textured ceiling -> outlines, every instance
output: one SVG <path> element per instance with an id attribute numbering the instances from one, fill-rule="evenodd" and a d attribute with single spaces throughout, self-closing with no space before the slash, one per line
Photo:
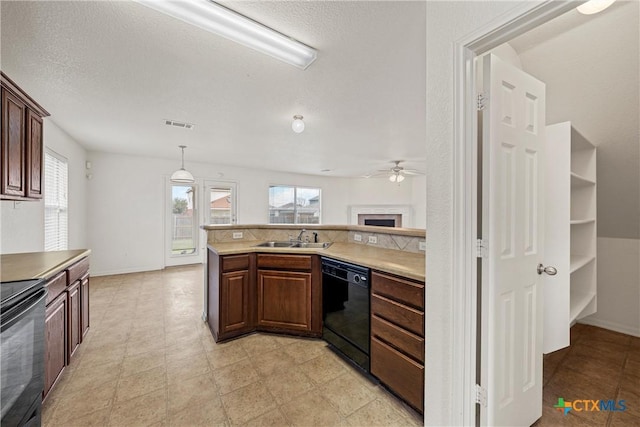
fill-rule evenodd
<path id="1" fill-rule="evenodd" d="M 574 127 L 598 148 L 597 158 L 598 188 L 598 236 L 640 239 L 640 10 L 638 1 L 619 1 L 598 15 L 584 16 L 574 10 L 510 42 L 519 55 L 524 70 L 547 83 L 547 124 L 571 121 Z"/>
<path id="2" fill-rule="evenodd" d="M 321 169 L 332 169 L 327 175 L 356 176 L 387 166 L 391 159 L 406 159 L 408 167 L 422 169 L 426 154 L 426 19 L 424 2 L 334 2 L 312 1 L 266 2 L 221 2 L 226 6 L 319 50 L 318 59 L 306 72 L 135 3 L 122 1 L 55 2 L 43 1 L 1 1 L 1 36 L 2 70 L 51 113 L 51 119 L 89 150 L 179 158 L 179 144 L 187 144 L 186 159 L 206 162 L 321 175 Z M 304 115 L 307 130 L 295 135 L 290 126 L 294 114 Z M 163 118 L 196 124 L 192 132 L 163 125 Z"/>

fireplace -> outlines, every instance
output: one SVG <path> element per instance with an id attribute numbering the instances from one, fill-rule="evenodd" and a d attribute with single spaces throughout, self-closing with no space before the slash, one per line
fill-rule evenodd
<path id="1" fill-rule="evenodd" d="M 361 225 L 377 226 L 388 227 L 402 227 L 402 214 L 358 214 L 358 224 Z"/>

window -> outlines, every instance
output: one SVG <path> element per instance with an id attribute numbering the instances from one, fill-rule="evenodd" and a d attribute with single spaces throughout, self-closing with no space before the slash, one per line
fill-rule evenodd
<path id="1" fill-rule="evenodd" d="M 234 224 L 236 221 L 236 203 L 235 201 L 236 183 L 218 183 L 206 182 L 206 188 L 209 194 L 209 204 L 206 208 L 209 214 L 208 218 L 204 222 L 208 224 Z"/>
<path id="2" fill-rule="evenodd" d="M 197 251 L 198 239 L 197 216 L 195 210 L 195 195 L 196 189 L 195 185 L 172 184 L 171 189 L 172 203 L 171 226 L 172 233 L 171 238 L 171 255 L 194 255 Z"/>
<path id="3" fill-rule="evenodd" d="M 269 191 L 269 222 L 273 224 L 320 224 L 321 214 L 321 190 L 317 188 L 309 188 L 289 186 L 270 186 Z"/>
<path id="4" fill-rule="evenodd" d="M 67 159 L 47 149 L 44 158 L 45 162 L 44 189 L 44 251 L 68 250 L 68 166 Z"/>

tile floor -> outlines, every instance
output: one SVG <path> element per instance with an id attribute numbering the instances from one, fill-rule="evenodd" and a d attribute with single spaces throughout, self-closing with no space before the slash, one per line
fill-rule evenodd
<path id="1" fill-rule="evenodd" d="M 370 382 L 330 351 L 323 341 L 262 334 L 255 334 L 223 344 L 216 344 L 201 319 L 203 295 L 201 266 L 172 268 L 161 271 L 91 278 L 90 332 L 43 406 L 43 426 L 133 426 L 156 425 L 196 426 L 200 425 L 349 426 L 416 426 L 424 424 L 421 417 L 379 386 Z"/>
<path id="2" fill-rule="evenodd" d="M 587 325 L 577 324 L 571 329 L 571 346 L 544 356 L 543 417 L 533 426 L 537 427 L 556 426 L 640 426 L 640 338 L 634 337 Z M 626 400 L 627 410 L 622 412 L 603 411 L 599 412 L 585 411 L 571 411 L 566 415 L 552 407 L 557 403 L 559 397 L 563 397 L 567 401 L 582 399 Z"/>

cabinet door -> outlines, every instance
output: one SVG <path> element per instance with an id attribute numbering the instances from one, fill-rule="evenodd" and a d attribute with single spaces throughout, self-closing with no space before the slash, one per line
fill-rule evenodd
<path id="1" fill-rule="evenodd" d="M 44 395 L 45 397 L 57 379 L 64 369 L 66 363 L 67 347 L 66 337 L 68 324 L 67 319 L 67 296 L 65 291 L 46 307 L 45 326 L 45 376 Z"/>
<path id="2" fill-rule="evenodd" d="M 312 273 L 258 270 L 258 326 L 268 328 L 298 331 L 312 331 Z"/>
<path id="3" fill-rule="evenodd" d="M 9 91 L 2 89 L 1 145 L 2 157 L 2 167 L 1 186 L 0 190 L 3 195 L 18 196 L 26 196 L 26 163 L 25 128 L 26 106 L 21 100 L 13 95 Z"/>
<path id="4" fill-rule="evenodd" d="M 27 108 L 26 147 L 26 171 L 27 197 L 34 198 L 42 198 L 43 193 L 42 188 L 43 158 L 43 132 L 42 119 L 38 114 Z"/>
<path id="5" fill-rule="evenodd" d="M 80 340 L 82 340 L 87 333 L 89 329 L 89 283 L 90 283 L 88 275 L 81 279 L 80 289 L 81 309 L 81 331 Z"/>
<path id="6" fill-rule="evenodd" d="M 220 287 L 220 336 L 233 332 L 241 332 L 252 328 L 250 305 L 250 278 L 248 270 L 242 270 L 232 272 L 222 273 Z"/>
<path id="7" fill-rule="evenodd" d="M 80 282 L 78 281 L 69 287 L 67 292 L 68 296 L 68 358 L 67 363 L 69 364 L 74 354 L 80 343 L 81 338 L 80 319 L 80 309 L 81 305 L 80 296 Z"/>

